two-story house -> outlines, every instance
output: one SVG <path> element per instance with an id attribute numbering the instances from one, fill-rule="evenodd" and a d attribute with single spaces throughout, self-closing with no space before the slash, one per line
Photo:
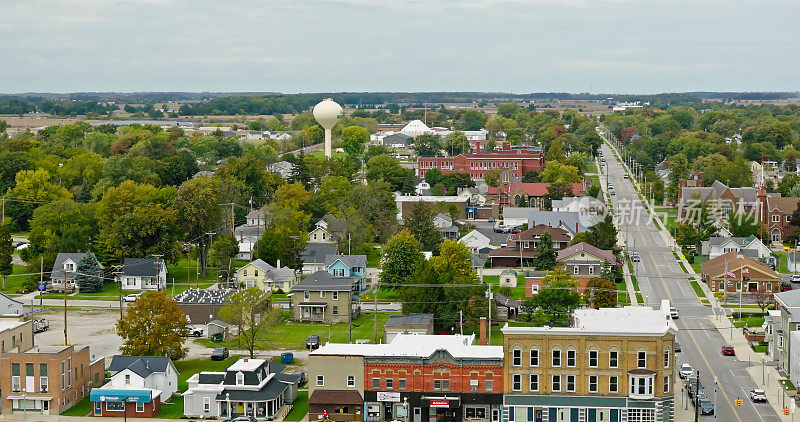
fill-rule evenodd
<path id="1" fill-rule="evenodd" d="M 297 397 L 297 390 L 300 379 L 300 374 L 284 374 L 285 366 L 263 359 L 241 358 L 223 372 L 202 372 L 195 374 L 187 380 L 188 389 L 184 394 L 184 417 L 205 419 L 216 418 L 221 419 L 249 415 L 261 420 L 271 420 L 284 417 Z"/>
<path id="2" fill-rule="evenodd" d="M 755 236 L 743 237 L 720 237 L 716 236 L 710 238 L 701 244 L 701 254 L 708 255 L 709 260 L 732 251 L 741 253 L 756 259 L 762 259 L 770 256 L 772 251 Z"/>
<path id="3" fill-rule="evenodd" d="M 150 290 L 159 291 L 166 288 L 166 282 L 167 270 L 166 265 L 163 259 L 149 258 L 125 258 L 121 271 L 117 276 L 121 283 L 123 290 Z"/>
<path id="4" fill-rule="evenodd" d="M 53 290 L 62 291 L 66 280 L 67 290 L 73 290 L 75 287 L 74 279 L 75 273 L 79 263 L 83 257 L 88 255 L 90 259 L 94 259 L 101 270 L 105 268 L 103 266 L 92 253 L 78 253 L 58 253 L 55 260 L 50 276 L 51 282 L 48 287 Z"/>
<path id="5" fill-rule="evenodd" d="M 785 371 L 791 376 L 791 371 L 793 366 L 798 366 L 800 362 L 793 360 L 793 346 L 791 343 L 790 334 L 795 331 L 800 330 L 800 290 L 792 290 L 772 295 L 780 315 L 776 317 L 770 314 L 771 326 L 765 329 L 765 339 L 770 342 L 769 348 L 772 352 L 772 356 L 773 360 L 777 361 L 777 365 Z M 800 382 L 800 380 L 790 378 L 792 382 Z"/>
<path id="6" fill-rule="evenodd" d="M 0 357 L 0 386 L 2 413 L 7 414 L 28 412 L 28 414 L 57 415 L 73 406 L 87 396 L 92 386 L 99 386 L 104 380 L 104 363 L 102 358 L 92 362 L 88 346 L 76 348 L 72 346 L 37 346 L 24 351 L 5 352 Z"/>
<path id="7" fill-rule="evenodd" d="M 333 343 L 329 343 L 311 352 L 307 361 L 309 400 L 309 420 L 321 420 L 324 412 L 328 412 L 330 421 L 352 421 L 359 422 L 364 420 L 364 349 L 355 346 L 367 346 L 362 345 Z"/>
<path id="8" fill-rule="evenodd" d="M 522 265 L 529 266 L 533 266 L 533 259 L 536 255 L 536 249 L 542 236 L 546 233 L 550 236 L 554 249 L 561 250 L 567 247 L 572 238 L 571 233 L 563 228 L 540 224 L 532 227 L 517 234 L 510 235 L 507 247 L 503 247 L 493 250 L 489 254 L 489 258 L 493 267 L 519 267 Z"/>
<path id="9" fill-rule="evenodd" d="M 276 266 L 273 266 L 260 259 L 256 259 L 237 270 L 235 274 L 235 278 L 238 284 L 247 287 L 256 287 L 262 290 L 274 291 L 280 289 L 286 292 L 296 283 L 296 275 L 294 270 L 290 268 L 280 266 L 280 260 L 276 261 Z"/>
<path id="10" fill-rule="evenodd" d="M 326 271 L 335 277 L 355 277 L 358 281 L 358 287 L 359 291 L 366 289 L 366 266 L 367 260 L 366 255 L 328 255 L 325 261 Z"/>
<path id="11" fill-rule="evenodd" d="M 603 250 L 584 242 L 580 242 L 557 252 L 557 266 L 564 268 L 575 280 L 578 284 L 578 290 L 582 293 L 590 279 L 601 276 L 602 270 L 605 266 L 614 267 L 621 267 L 621 263 L 618 262 L 612 251 L 608 250 Z M 544 287 L 540 284 L 539 288 Z"/>
<path id="12" fill-rule="evenodd" d="M 335 241 L 331 234 L 328 230 L 328 221 L 324 218 L 315 223 L 314 227 L 308 234 L 308 243 L 334 243 Z"/>
<path id="13" fill-rule="evenodd" d="M 167 401 L 177 392 L 178 384 L 178 372 L 170 358 L 164 357 L 115 355 L 112 359 L 107 371 L 111 374 L 111 380 L 102 387 L 91 389 L 90 399 L 93 403 L 93 416 L 99 416 L 152 418 L 159 413 L 163 402 Z"/>
<path id="14" fill-rule="evenodd" d="M 572 327 L 512 327 L 507 324 L 502 328 L 504 357 L 504 387 L 503 420 L 507 422 L 537 422 L 545 420 L 564 422 L 592 421 L 617 422 L 674 421 L 674 381 L 675 367 L 674 344 L 677 328 L 670 318 L 665 318 L 663 311 L 646 307 L 626 307 L 620 308 L 584 309 L 573 311 Z"/>
<path id="15" fill-rule="evenodd" d="M 335 276 L 325 271 L 317 271 L 291 288 L 292 294 L 292 319 L 297 321 L 333 323 L 348 322 L 359 314 L 358 295 L 360 279 L 355 276 Z"/>

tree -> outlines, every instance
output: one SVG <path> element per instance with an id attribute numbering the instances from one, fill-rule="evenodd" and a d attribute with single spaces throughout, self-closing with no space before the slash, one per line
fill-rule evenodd
<path id="1" fill-rule="evenodd" d="M 543 280 L 543 286 L 538 293 L 530 299 L 526 300 L 524 307 L 529 310 L 539 308 L 552 315 L 559 314 L 568 314 L 580 304 L 581 297 L 577 290 L 577 283 L 565 269 L 556 269 L 546 275 Z"/>
<path id="2" fill-rule="evenodd" d="M 304 187 L 308 188 L 310 185 L 311 176 L 305 159 L 306 157 L 302 149 L 297 156 L 289 175 L 288 181 L 291 183 L 301 183 Z"/>
<path id="3" fill-rule="evenodd" d="M 586 242 L 601 249 L 606 250 L 619 251 L 617 244 L 617 238 L 618 232 L 613 222 L 613 217 L 608 213 L 603 220 L 590 227 L 587 231 L 587 238 Z"/>
<path id="4" fill-rule="evenodd" d="M 381 179 L 389 183 L 393 192 L 399 191 L 405 193 L 412 193 L 414 188 L 413 183 L 414 171 L 410 169 L 405 169 L 401 167 L 399 161 L 393 157 L 386 155 L 379 155 L 369 159 L 367 163 L 366 178 L 371 183 Z"/>
<path id="5" fill-rule="evenodd" d="M 757 291 L 750 293 L 749 297 L 753 300 L 760 309 L 762 313 L 765 311 L 765 308 L 772 304 L 773 296 L 771 292 L 757 290 Z"/>
<path id="6" fill-rule="evenodd" d="M 55 201 L 61 199 L 72 198 L 72 194 L 66 189 L 56 184 L 52 183 L 50 173 L 43 169 L 35 170 L 24 170 L 17 173 L 15 177 L 16 186 L 8 192 L 8 196 L 20 201 L 7 201 L 6 206 L 6 215 L 11 216 L 15 223 L 17 229 L 27 229 L 29 226 L 29 220 L 32 215 L 34 210 L 39 203 Z"/>
<path id="7" fill-rule="evenodd" d="M 414 150 L 418 156 L 434 156 L 439 155 L 442 148 L 442 138 L 436 134 L 426 133 L 416 137 L 414 140 Z"/>
<path id="8" fill-rule="evenodd" d="M 556 162 L 563 163 L 566 157 L 563 148 L 561 141 L 559 139 L 555 139 L 549 143 L 545 156 L 545 162 L 547 163 Z"/>
<path id="9" fill-rule="evenodd" d="M 186 337 L 185 327 L 189 322 L 185 315 L 180 309 L 175 301 L 168 297 L 165 291 L 160 292 L 148 292 L 142 295 L 133 305 L 128 307 L 124 318 L 120 319 L 116 325 L 118 335 L 124 340 L 121 349 L 122 354 L 134 356 L 166 356 L 174 360 L 183 358 L 189 349 L 183 347 Z"/>
<path id="10" fill-rule="evenodd" d="M 795 210 L 794 210 L 790 219 L 790 226 L 800 227 L 800 203 L 798 203 L 798 204 Z"/>
<path id="11" fill-rule="evenodd" d="M 235 236 L 229 233 L 229 234 L 218 235 L 213 244 L 209 253 L 211 265 L 217 267 L 222 280 L 223 273 L 225 282 L 229 281 L 230 277 L 230 270 L 233 269 L 233 263 L 239 250 L 239 243 Z"/>
<path id="12" fill-rule="evenodd" d="M 731 213 L 728 219 L 730 232 L 733 237 L 748 237 L 752 235 L 754 236 L 758 234 L 759 228 L 759 224 L 754 215 L 742 212 L 740 213 Z"/>
<path id="13" fill-rule="evenodd" d="M 190 241 L 197 242 L 202 276 L 205 276 L 208 264 L 208 247 L 210 240 L 208 233 L 216 231 L 220 223 L 220 202 L 221 192 L 219 182 L 214 177 L 202 177 L 195 179 L 191 179 L 182 184 L 174 201 L 173 206 L 180 226 Z"/>
<path id="14" fill-rule="evenodd" d="M 279 259 L 281 264 L 298 271 L 303 267 L 302 253 L 308 240 L 307 228 L 311 217 L 303 211 L 289 207 L 284 207 L 275 202 L 267 207 L 264 233 L 257 243 L 257 257 L 274 266 L 276 266 Z"/>
<path id="15" fill-rule="evenodd" d="M 341 146 L 348 154 L 354 157 L 360 156 L 363 152 L 364 145 L 369 139 L 369 133 L 365 128 L 358 126 L 349 126 L 342 130 L 341 137 Z"/>
<path id="16" fill-rule="evenodd" d="M 444 149 L 452 156 L 467 152 L 470 147 L 469 142 L 467 138 L 463 132 L 455 131 L 445 136 L 444 141 Z"/>
<path id="17" fill-rule="evenodd" d="M 553 161 L 551 162 L 546 162 L 545 166 L 541 173 L 541 178 L 543 182 L 554 183 L 578 183 L 582 182 L 583 178 L 580 173 L 578 168 L 558 162 Z"/>
<path id="18" fill-rule="evenodd" d="M 557 254 L 552 245 L 552 240 L 549 233 L 545 233 L 541 237 L 536 247 L 536 255 L 533 259 L 535 269 L 541 271 L 548 271 L 553 269 L 557 262 Z"/>
<path id="19" fill-rule="evenodd" d="M 93 253 L 85 253 L 78 263 L 74 280 L 78 287 L 81 293 L 94 293 L 99 292 L 102 288 L 104 283 L 100 274 L 101 270 L 98 261 Z"/>
<path id="20" fill-rule="evenodd" d="M 591 306 L 595 308 L 602 308 L 617 307 L 617 294 L 615 285 L 604 278 L 595 277 L 588 280 L 584 294 L 584 300 Z"/>
<path id="21" fill-rule="evenodd" d="M 433 225 L 433 219 L 436 215 L 432 206 L 426 202 L 419 201 L 414 203 L 405 219 L 404 224 L 422 245 L 423 250 L 430 251 L 438 251 L 438 246 L 442 240 L 441 234 L 437 228 Z"/>
<path id="22" fill-rule="evenodd" d="M 688 161 L 685 155 L 681 153 L 670 158 L 667 163 L 668 167 L 671 171 L 669 175 L 669 185 L 667 188 L 667 194 L 670 199 L 677 199 L 679 180 L 687 178 L 689 173 L 688 168 Z"/>
<path id="23" fill-rule="evenodd" d="M 424 258 L 421 252 L 422 245 L 407 228 L 390 237 L 383 246 L 380 282 L 386 284 L 390 284 L 389 288 L 395 288 L 391 285 L 407 283 L 410 277 L 417 271 L 424 261 Z"/>
<path id="24" fill-rule="evenodd" d="M 250 358 L 254 358 L 256 348 L 262 349 L 268 333 L 281 319 L 281 310 L 272 306 L 271 294 L 255 287 L 251 287 L 234 294 L 228 297 L 226 303 L 220 310 L 218 314 L 220 319 L 238 327 L 237 336 L 239 341 L 244 343 L 245 348 L 250 352 Z"/>
<path id="25" fill-rule="evenodd" d="M 11 222 L 10 219 L 4 219 L 0 224 L 0 275 L 9 275 L 13 273 L 12 256 L 15 250 L 13 246 Z"/>
<path id="26" fill-rule="evenodd" d="M 502 172 L 500 168 L 493 168 L 489 170 L 484 174 L 484 180 L 488 186 L 493 187 L 499 187 L 501 184 L 501 180 Z"/>

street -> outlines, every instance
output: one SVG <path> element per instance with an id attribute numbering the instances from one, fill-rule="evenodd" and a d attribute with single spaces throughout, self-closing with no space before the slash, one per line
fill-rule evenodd
<path id="1" fill-rule="evenodd" d="M 680 311 L 680 318 L 675 321 L 679 329 L 678 339 L 683 351 L 677 354 L 676 367 L 688 362 L 695 370 L 700 372 L 700 380 L 709 399 L 714 401 L 714 380 L 718 380 L 717 407 L 716 420 L 745 422 L 756 421 L 780 421 L 779 417 L 768 403 L 753 404 L 748 397 L 749 390 L 757 387 L 745 369 L 758 363 L 739 362 L 735 357 L 721 356 L 721 347 L 726 344 L 726 339 L 714 328 L 709 319 L 712 309 L 700 303 L 666 240 L 645 211 L 630 181 L 623 178 L 624 170 L 608 146 L 604 144 L 602 151 L 608 163 L 609 181 L 613 184 L 616 195 L 611 197 L 621 231 L 621 236 L 625 241 L 629 252 L 637 251 L 642 261 L 637 264 L 634 272 L 647 306 L 659 307 L 662 299 L 667 299 Z M 675 408 L 684 406 L 682 391 L 675 391 Z M 740 397 L 743 403 L 741 407 L 734 406 L 734 401 Z M 632 206 L 639 209 L 638 213 L 630 213 Z M 705 416 L 700 419 L 712 419 L 714 416 Z"/>

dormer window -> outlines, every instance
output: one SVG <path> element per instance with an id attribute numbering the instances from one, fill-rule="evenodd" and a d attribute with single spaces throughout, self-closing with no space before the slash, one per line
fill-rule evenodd
<path id="1" fill-rule="evenodd" d="M 236 385 L 244 385 L 244 375 L 242 372 L 238 372 L 236 375 Z"/>

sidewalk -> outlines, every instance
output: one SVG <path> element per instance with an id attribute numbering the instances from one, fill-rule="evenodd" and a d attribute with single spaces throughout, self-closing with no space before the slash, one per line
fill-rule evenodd
<path id="1" fill-rule="evenodd" d="M 623 274 L 625 281 L 628 294 L 630 297 L 631 305 L 635 306 L 639 306 L 638 300 L 634 286 L 627 265 L 623 265 Z"/>
<path id="2" fill-rule="evenodd" d="M 736 353 L 736 359 L 742 362 L 749 362 L 746 370 L 757 386 L 766 392 L 767 399 L 782 421 L 791 421 L 793 416 L 783 416 L 783 406 L 790 407 L 791 398 L 785 393 L 779 382 L 780 376 L 775 367 L 766 364 L 764 354 L 754 352 L 750 347 L 740 328 L 733 327 L 732 323 L 725 315 L 709 316 L 712 323 L 728 344 L 734 346 Z M 749 400 L 749 397 L 741 397 L 742 400 Z"/>

